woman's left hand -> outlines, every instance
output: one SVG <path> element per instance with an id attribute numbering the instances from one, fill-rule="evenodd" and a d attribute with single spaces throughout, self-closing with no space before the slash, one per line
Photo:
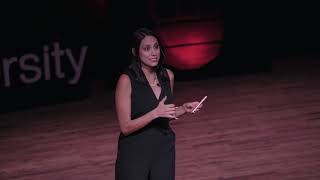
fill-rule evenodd
<path id="1" fill-rule="evenodd" d="M 183 106 L 186 112 L 191 113 L 192 113 L 193 109 L 200 103 L 197 101 L 193 101 L 195 102 L 188 102 L 183 104 Z M 198 109 L 193 112 L 195 113 L 197 112 L 202 108 L 203 104 L 202 104 L 197 108 Z"/>

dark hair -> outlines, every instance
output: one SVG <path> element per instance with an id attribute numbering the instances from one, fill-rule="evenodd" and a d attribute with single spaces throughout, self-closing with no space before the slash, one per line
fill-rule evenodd
<path id="1" fill-rule="evenodd" d="M 160 57 L 159 62 L 155 70 L 155 71 L 159 76 L 159 80 L 165 81 L 169 80 L 168 74 L 167 74 L 165 66 L 164 68 L 165 51 L 164 47 L 162 44 L 159 38 L 154 32 L 149 29 L 145 28 L 138 28 L 133 34 L 129 51 L 131 62 L 129 69 L 131 69 L 134 73 L 138 80 L 145 83 L 146 79 L 144 77 L 143 72 L 141 68 L 141 61 L 139 57 L 139 48 L 142 40 L 147 36 L 152 36 L 156 38 L 158 42 L 160 49 Z M 134 54 L 132 53 L 132 49 L 134 49 Z"/>

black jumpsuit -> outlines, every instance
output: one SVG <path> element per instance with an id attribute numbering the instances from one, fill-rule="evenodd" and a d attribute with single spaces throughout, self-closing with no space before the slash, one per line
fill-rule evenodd
<path id="1" fill-rule="evenodd" d="M 175 134 L 170 127 L 168 118 L 157 118 L 143 128 L 127 136 L 120 133 L 118 144 L 118 148 L 115 169 L 115 174 L 116 180 L 175 180 Z M 170 81 L 163 81 L 159 79 L 162 90 L 158 100 L 156 97 L 149 83 L 138 81 L 132 70 L 128 70 L 125 72 L 130 78 L 132 90 L 131 99 L 131 119 L 137 118 L 143 115 L 157 107 L 159 102 L 163 97 L 167 96 L 166 104 L 171 104 L 173 100 L 173 96 L 171 92 Z M 142 77 L 146 80 L 145 76 Z"/>

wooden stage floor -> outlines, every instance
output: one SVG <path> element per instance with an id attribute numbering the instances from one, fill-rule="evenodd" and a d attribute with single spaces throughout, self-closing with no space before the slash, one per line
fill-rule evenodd
<path id="1" fill-rule="evenodd" d="M 297 179 L 310 180 L 320 179 L 320 59 L 305 61 L 303 57 L 274 62 L 273 72 L 268 72 L 236 76 L 227 76 L 187 82 L 176 82 L 175 92 L 177 105 L 190 100 L 198 100 L 205 95 L 209 96 L 203 108 L 197 115 L 186 115 L 171 124 L 176 133 L 176 180 L 245 180 L 249 179 L 260 180 L 270 179 L 275 180 Z M 0 115 L 0 180 L 114 180 L 114 166 L 116 155 L 117 139 L 119 130 L 114 110 L 113 92 L 103 94 L 99 93 L 86 100 L 4 114 Z"/>

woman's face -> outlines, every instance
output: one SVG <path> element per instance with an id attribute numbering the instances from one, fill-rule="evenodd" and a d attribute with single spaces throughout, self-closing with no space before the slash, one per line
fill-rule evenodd
<path id="1" fill-rule="evenodd" d="M 141 41 L 139 49 L 139 56 L 142 64 L 149 67 L 156 67 L 158 64 L 160 57 L 160 47 L 157 40 L 154 36 L 147 36 Z"/>

